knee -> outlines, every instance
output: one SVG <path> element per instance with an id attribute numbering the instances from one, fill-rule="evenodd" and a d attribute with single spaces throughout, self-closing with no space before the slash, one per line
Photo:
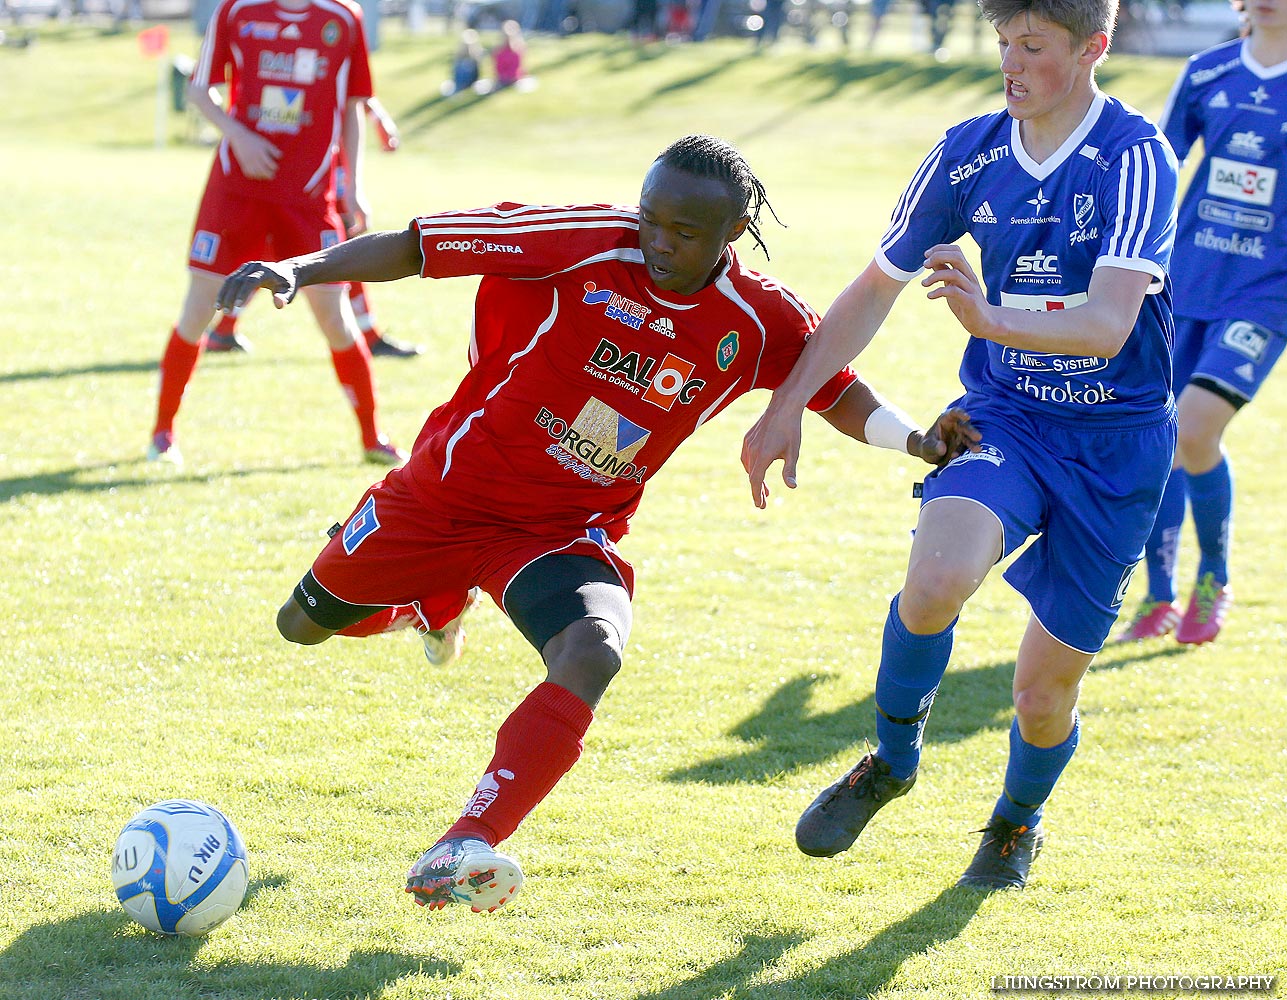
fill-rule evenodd
<path id="1" fill-rule="evenodd" d="M 574 622 L 549 641 L 542 651 L 549 680 L 572 691 L 592 706 L 596 703 L 621 668 L 623 660 L 622 641 L 614 625 L 600 619 L 583 619 Z"/>
<path id="2" fill-rule="evenodd" d="M 1208 427 L 1180 422 L 1177 440 L 1177 454 L 1186 468 L 1210 464 L 1213 456 L 1218 460 L 1221 438 L 1218 433 L 1213 434 Z"/>
<path id="3" fill-rule="evenodd" d="M 332 636 L 333 632 L 323 628 L 309 619 L 293 597 L 278 610 L 276 621 L 277 628 L 282 637 L 291 642 L 303 645 L 317 644 Z"/>
<path id="4" fill-rule="evenodd" d="M 1021 731 L 1027 741 L 1039 745 L 1053 745 L 1063 741 L 1071 727 L 1079 689 L 1079 685 L 1045 684 L 1034 684 L 1015 691 L 1014 699 L 1015 708 Z"/>
<path id="5" fill-rule="evenodd" d="M 975 578 L 972 573 L 957 567 L 937 562 L 917 567 L 909 573 L 899 597 L 899 613 L 903 624 L 915 634 L 932 634 L 942 631 L 958 616 L 965 601 L 981 583 L 981 578 Z"/>

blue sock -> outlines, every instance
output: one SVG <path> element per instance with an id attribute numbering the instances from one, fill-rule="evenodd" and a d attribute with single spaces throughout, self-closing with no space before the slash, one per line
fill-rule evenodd
<path id="1" fill-rule="evenodd" d="M 1074 714 L 1074 723 L 1069 738 L 1052 748 L 1038 748 L 1024 741 L 1020 733 L 1017 717 L 1012 723 L 1010 734 L 1010 752 L 1004 782 L 1004 790 L 996 805 L 994 813 L 1014 824 L 1035 827 L 1040 820 L 1044 803 L 1076 750 L 1080 732 L 1079 717 Z"/>
<path id="2" fill-rule="evenodd" d="M 939 684 L 945 672 L 953 645 L 955 620 L 940 633 L 922 636 L 910 633 L 900 619 L 898 608 L 899 598 L 896 594 L 891 604 L 885 627 L 881 661 L 875 686 L 876 730 L 879 742 L 875 755 L 890 765 L 893 777 L 907 779 L 918 767 L 924 726 Z"/>
<path id="3" fill-rule="evenodd" d="M 1228 557 L 1229 533 L 1233 502 L 1233 478 L 1227 458 L 1222 458 L 1220 463 L 1206 473 L 1188 476 L 1188 489 L 1200 552 L 1198 576 L 1213 573 L 1217 583 L 1223 586 L 1228 583 Z"/>
<path id="4" fill-rule="evenodd" d="M 1152 600 L 1173 602 L 1175 598 L 1175 575 L 1180 535 L 1185 516 L 1188 493 L 1188 479 L 1183 471 L 1175 468 L 1169 477 L 1153 527 L 1145 547 L 1144 556 L 1148 579 L 1148 595 Z"/>

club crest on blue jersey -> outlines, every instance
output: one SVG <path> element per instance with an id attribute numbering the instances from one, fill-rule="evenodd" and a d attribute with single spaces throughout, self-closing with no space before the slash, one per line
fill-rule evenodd
<path id="1" fill-rule="evenodd" d="M 1092 194 L 1074 194 L 1073 201 L 1073 210 L 1074 222 L 1078 229 L 1084 229 L 1094 210 L 1094 198 Z"/>
<path id="2" fill-rule="evenodd" d="M 652 310 L 609 289 L 600 289 L 592 282 L 587 282 L 583 285 L 585 293 L 581 302 L 591 305 L 605 305 L 604 316 L 637 331 L 640 330 Z"/>
<path id="3" fill-rule="evenodd" d="M 371 495 L 365 502 L 359 510 L 350 518 L 343 531 L 342 541 L 346 554 L 352 555 L 365 539 L 381 527 L 376 512 L 375 498 Z"/>

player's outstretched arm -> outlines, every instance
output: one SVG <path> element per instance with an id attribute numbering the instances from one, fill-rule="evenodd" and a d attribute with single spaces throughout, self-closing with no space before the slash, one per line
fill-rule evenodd
<path id="1" fill-rule="evenodd" d="M 981 436 L 971 423 L 968 413 L 958 407 L 949 408 L 939 415 L 927 430 L 922 430 L 901 409 L 885 400 L 861 379 L 849 387 L 833 407 L 821 414 L 834 428 L 846 435 L 875 447 L 885 448 L 918 457 L 927 463 L 940 467 L 966 451 L 978 451 Z"/>
<path id="2" fill-rule="evenodd" d="M 243 306 L 255 289 L 266 288 L 272 291 L 276 308 L 282 308 L 292 300 L 300 288 L 311 285 L 352 281 L 375 282 L 395 280 L 420 273 L 421 255 L 418 235 L 412 228 L 398 231 L 384 231 L 368 234 L 346 241 L 312 254 L 298 256 L 278 262 L 253 261 L 242 265 L 225 280 L 216 299 L 216 308 L 226 311 Z"/>

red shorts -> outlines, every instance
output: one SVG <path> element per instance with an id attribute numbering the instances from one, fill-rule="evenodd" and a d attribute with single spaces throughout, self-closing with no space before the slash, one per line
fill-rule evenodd
<path id="1" fill-rule="evenodd" d="M 400 470 L 393 470 L 379 483 L 370 488 L 340 530 L 336 532 L 311 566 L 313 577 L 331 599 L 356 606 L 415 606 L 426 628 L 442 628 L 463 610 L 471 587 L 479 586 L 503 609 L 506 587 L 526 566 L 547 554 L 562 553 L 590 556 L 612 566 L 628 593 L 633 593 L 634 571 L 602 529 L 589 528 L 576 532 L 543 528 L 539 520 L 525 528 L 464 520 L 426 506 L 410 492 Z"/>
<path id="2" fill-rule="evenodd" d="M 226 276 L 243 263 L 253 260 L 278 260 L 316 251 L 337 244 L 345 238 L 345 230 L 336 206 L 324 198 L 285 203 L 252 197 L 230 189 L 215 164 L 199 207 L 189 254 L 189 268 Z"/>

